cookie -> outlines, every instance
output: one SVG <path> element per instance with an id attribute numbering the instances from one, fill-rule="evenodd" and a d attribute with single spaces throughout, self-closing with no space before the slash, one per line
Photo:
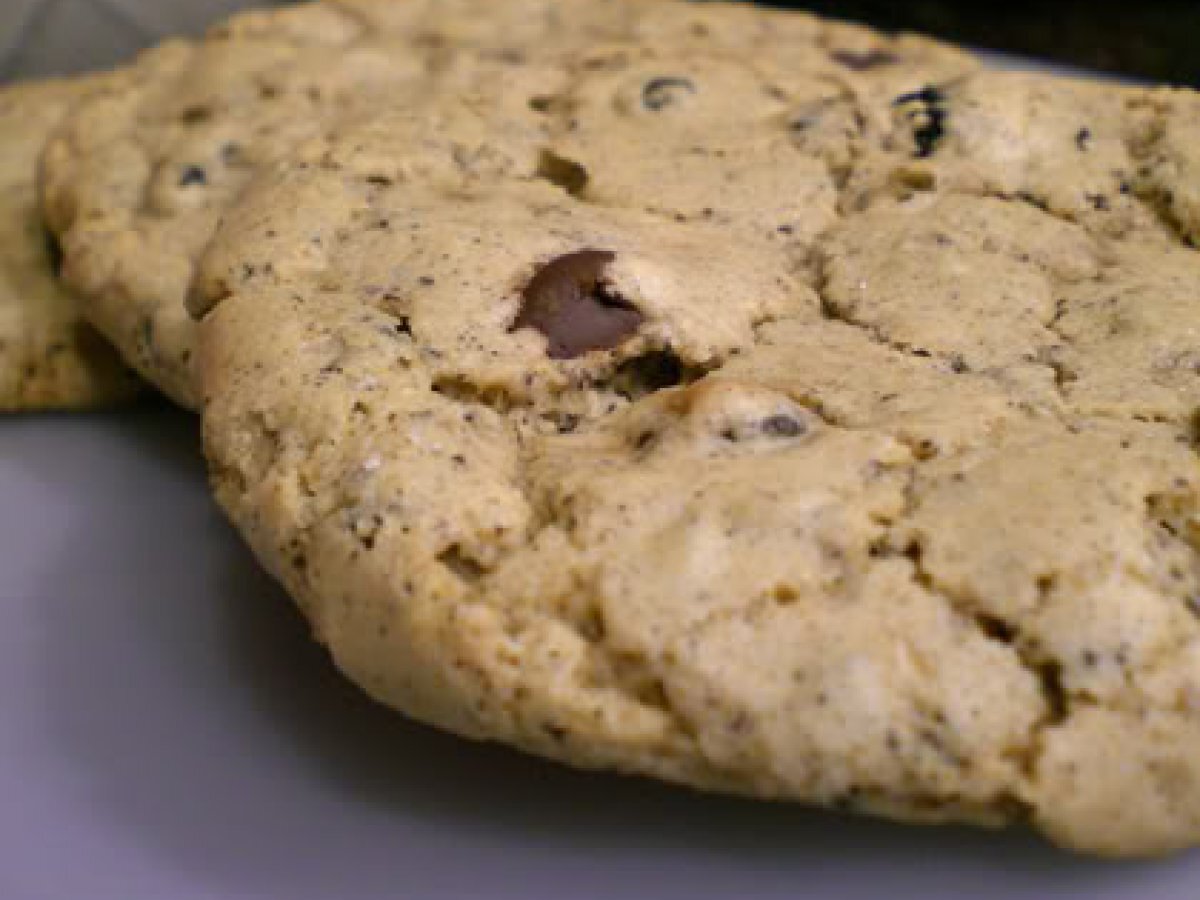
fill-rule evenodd
<path id="1" fill-rule="evenodd" d="M 198 265 L 190 307 L 199 318 L 205 443 L 218 500 L 265 565 L 286 585 L 341 669 L 375 698 L 425 722 L 581 766 L 636 772 L 699 787 L 925 822 L 1030 823 L 1062 846 L 1101 855 L 1153 855 L 1200 843 L 1200 468 L 1195 458 L 1197 257 L 1188 233 L 1188 124 L 1175 120 L 1194 95 L 1095 87 L 1048 77 L 936 72 L 939 57 L 907 63 L 904 46 L 803 18 L 708 4 L 632 7 L 630 33 L 561 62 L 553 87 L 516 78 L 490 103 L 467 91 L 340 122 L 258 176 L 229 209 Z M 1091 150 L 1076 147 L 1079 125 L 1045 111 L 1065 97 L 1090 116 Z M 698 40 L 663 46 L 645 36 L 675 26 Z M 1100 189 L 1114 201 L 1107 222 L 1085 195 Z M 703 34 L 756 47 L 752 59 Z M 771 43 L 792 27 L 811 36 Z"/>
<path id="2" fill-rule="evenodd" d="M 1195 530 L 1200 481 L 1191 444 L 1198 383 L 1188 344 L 1196 257 L 1151 190 L 1132 192 L 1116 229 L 1052 198 L 1028 163 L 1007 190 L 963 176 L 909 189 L 886 169 L 938 164 L 929 108 L 909 119 L 908 103 L 942 110 L 922 88 L 901 90 L 870 69 L 840 83 L 830 69 L 781 75 L 768 54 L 753 67 L 715 47 L 664 50 L 635 42 L 594 49 L 567 71 L 562 91 L 458 112 L 449 100 L 342 127 L 258 180 L 229 214 L 201 264 L 192 309 L 201 316 L 206 442 L 219 499 L 266 565 L 287 585 L 342 669 L 378 699 L 436 725 L 581 765 L 636 771 L 704 787 L 927 821 L 1032 822 L 1065 847 L 1116 855 L 1164 852 L 1200 839 L 1200 769 L 1189 749 L 1200 736 L 1200 577 Z M 1105 91 L 1139 178 L 1169 180 L 1187 156 L 1161 93 Z M 1011 175 L 981 144 L 946 167 Z M 1091 87 L 1023 76 L 1023 90 L 1066 94 Z M 1037 128 L 1011 154 L 1037 157 Z"/>
<path id="3" fill-rule="evenodd" d="M 173 41 L 150 52 L 121 74 L 122 86 L 82 106 L 43 156 L 46 217 L 64 247 L 66 276 L 86 300 L 89 315 L 139 371 L 182 404 L 195 407 L 199 399 L 193 376 L 194 330 L 183 309 L 196 261 L 227 205 L 257 172 L 343 115 L 374 109 L 404 109 L 432 96 L 457 96 L 490 84 L 492 98 L 505 96 L 498 86 L 514 81 L 541 85 L 534 97 L 554 95 L 563 64 L 586 49 L 620 39 L 641 46 L 718 48 L 732 57 L 758 47 L 780 67 L 825 68 L 830 75 L 873 67 L 904 69 L 943 78 L 972 64 L 960 53 L 915 39 L 883 40 L 852 26 L 832 26 L 807 16 L 767 14 L 738 9 L 696 10 L 678 5 L 614 0 L 503 4 L 474 0 L 338 1 L 235 16 L 196 45 Z M 779 185 L 764 174 L 759 190 L 770 191 Z"/>
<path id="4" fill-rule="evenodd" d="M 36 198 L 35 173 L 38 150 L 69 108 L 95 86 L 94 80 L 17 83 L 0 89 L 0 412 L 86 408 L 111 405 L 134 396 L 138 385 L 111 348 L 82 320 L 77 300 L 58 282 L 59 250 L 42 225 Z"/>

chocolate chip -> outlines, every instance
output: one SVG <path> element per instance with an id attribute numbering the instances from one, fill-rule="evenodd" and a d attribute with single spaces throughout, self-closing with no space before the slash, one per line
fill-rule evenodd
<path id="1" fill-rule="evenodd" d="M 1083 151 L 1088 151 L 1092 136 L 1091 130 L 1085 127 L 1078 130 L 1075 136 L 1075 143 L 1078 150 Z"/>
<path id="2" fill-rule="evenodd" d="M 898 62 L 898 57 L 890 52 L 876 48 L 868 51 L 836 50 L 831 55 L 832 59 L 842 65 L 854 71 L 864 71 L 892 64 Z"/>
<path id="3" fill-rule="evenodd" d="M 44 232 L 45 246 L 48 259 L 52 274 L 57 278 L 61 276 L 64 261 L 62 248 L 56 236 L 48 230 Z"/>
<path id="4" fill-rule="evenodd" d="M 661 76 L 652 79 L 645 84 L 642 93 L 642 104 L 646 109 L 657 112 L 677 102 L 686 94 L 694 94 L 696 90 L 695 86 L 690 79 L 674 76 Z"/>
<path id="5" fill-rule="evenodd" d="M 783 414 L 776 414 L 765 419 L 761 424 L 763 434 L 774 437 L 796 437 L 802 435 L 806 430 L 804 423 L 794 417 Z"/>
<path id="6" fill-rule="evenodd" d="M 189 165 L 184 168 L 179 179 L 179 186 L 184 187 L 207 184 L 207 172 L 201 167 L 193 165 Z"/>
<path id="7" fill-rule="evenodd" d="M 916 158 L 927 158 L 932 155 L 938 143 L 944 135 L 948 112 L 945 95 L 936 86 L 926 86 L 920 90 L 899 96 L 892 103 L 896 106 L 916 105 L 907 115 L 913 126 L 913 134 L 917 149 L 915 154 Z"/>
<path id="8" fill-rule="evenodd" d="M 918 90 L 903 94 L 895 98 L 893 102 L 894 105 L 904 105 L 912 103 L 919 103 L 930 106 L 938 105 L 944 102 L 945 96 L 937 86 L 928 85 Z"/>
<path id="9" fill-rule="evenodd" d="M 589 249 L 570 253 L 550 261 L 538 270 L 523 291 L 523 304 L 511 330 L 533 327 L 548 338 L 547 354 L 554 359 L 573 359 L 593 350 L 607 350 L 616 347 L 637 330 L 644 318 L 638 310 L 614 292 L 603 280 L 605 267 L 616 259 L 613 252 Z"/>

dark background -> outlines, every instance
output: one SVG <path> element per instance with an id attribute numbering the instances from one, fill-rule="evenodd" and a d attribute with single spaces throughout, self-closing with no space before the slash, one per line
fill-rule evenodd
<path id="1" fill-rule="evenodd" d="M 864 21 L 883 28 L 913 30 L 977 46 L 1049 58 L 1084 67 L 1183 85 L 1200 86 L 1200 0 L 1010 0 L 998 4 L 963 0 L 768 0 L 767 5 L 806 9 L 828 15 Z"/>

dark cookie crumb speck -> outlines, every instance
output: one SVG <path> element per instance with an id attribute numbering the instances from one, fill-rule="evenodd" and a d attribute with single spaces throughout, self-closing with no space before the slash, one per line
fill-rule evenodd
<path id="1" fill-rule="evenodd" d="M 207 174 L 204 168 L 190 164 L 183 169 L 178 182 L 180 187 L 199 186 L 207 185 L 208 181 Z"/>
<path id="2" fill-rule="evenodd" d="M 189 125 L 201 124 L 207 121 L 211 118 L 211 111 L 208 107 L 201 105 L 187 107 L 180 115 L 180 119 L 184 124 Z"/>
<path id="3" fill-rule="evenodd" d="M 796 437 L 805 433 L 806 427 L 802 421 L 791 416 L 783 414 L 778 414 L 769 417 L 762 422 L 761 427 L 763 434 L 774 437 Z"/>
<path id="4" fill-rule="evenodd" d="M 561 188 L 573 196 L 580 196 L 590 179 L 586 168 L 579 163 L 548 150 L 543 150 L 540 155 L 536 175 L 541 178 Z"/>

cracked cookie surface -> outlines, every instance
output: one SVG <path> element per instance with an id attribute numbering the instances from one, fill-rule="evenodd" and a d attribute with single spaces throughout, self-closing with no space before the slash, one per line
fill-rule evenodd
<path id="1" fill-rule="evenodd" d="M 88 408 L 106 406 L 131 398 L 138 390 L 137 382 L 126 369 L 115 352 L 84 322 L 77 300 L 57 281 L 58 249 L 42 225 L 36 197 L 36 167 L 39 148 L 70 108 L 96 87 L 96 80 L 26 82 L 0 88 L 0 412 Z"/>
<path id="2" fill-rule="evenodd" d="M 90 317 L 136 369 L 180 403 L 194 407 L 200 401 L 193 371 L 195 331 L 183 308 L 196 262 L 226 208 L 255 174 L 340 117 L 359 111 L 412 108 L 431 96 L 455 97 L 487 84 L 496 103 L 512 92 L 533 98 L 555 95 L 564 64 L 591 49 L 617 40 L 631 50 L 644 46 L 708 49 L 731 56 L 762 48 L 762 64 L 838 75 L 872 64 L 859 80 L 876 79 L 874 69 L 945 78 L 972 65 L 961 53 L 914 38 L 885 40 L 854 26 L 833 26 L 808 16 L 763 15 L 736 9 L 694 12 L 677 3 L 648 0 L 543 0 L 518 4 L 466 0 L 334 0 L 236 16 L 196 44 L 172 41 L 148 52 L 114 79 L 114 88 L 83 104 L 43 155 L 43 192 L 46 217 L 65 250 L 65 275 L 87 303 Z M 787 165 L 807 165 L 820 182 L 819 165 L 769 146 L 753 149 L 749 179 L 760 192 L 777 194 L 785 186 Z M 778 209 L 781 221 L 809 200 L 800 195 Z M 647 170 L 670 168 L 670 157 L 647 160 Z M 829 191 L 819 184 L 812 188 L 816 202 L 830 203 Z M 604 183 L 618 203 L 628 184 Z M 664 183 L 666 205 L 680 192 Z M 736 199 L 742 187 L 730 186 L 725 198 Z M 703 177 L 705 161 L 696 160 L 697 177 Z"/>
<path id="3" fill-rule="evenodd" d="M 257 178 L 230 209 L 198 266 L 190 301 L 199 326 L 206 445 L 218 498 L 261 559 L 289 589 L 342 670 L 383 703 L 466 736 L 498 740 L 577 765 L 638 772 L 693 785 L 921 821 L 1030 822 L 1063 846 L 1112 856 L 1160 853 L 1200 843 L 1200 471 L 1195 454 L 1195 257 L 1186 191 L 1166 196 L 1191 151 L 1172 115 L 1191 95 L 1099 88 L 1045 78 L 994 79 L 916 42 L 737 7 L 622 5 L 621 33 L 548 67 L 555 78 L 510 78 L 334 124 Z M 1086 151 L 1042 106 L 1058 102 L 1091 115 Z M 1100 158 L 1094 167 L 1056 163 L 1063 140 Z M 1086 195 L 1112 197 L 1109 222 Z M 670 48 L 645 36 L 676 28 Z M 763 49 L 748 62 L 739 40 Z M 792 43 L 761 37 L 777 26 Z"/>

